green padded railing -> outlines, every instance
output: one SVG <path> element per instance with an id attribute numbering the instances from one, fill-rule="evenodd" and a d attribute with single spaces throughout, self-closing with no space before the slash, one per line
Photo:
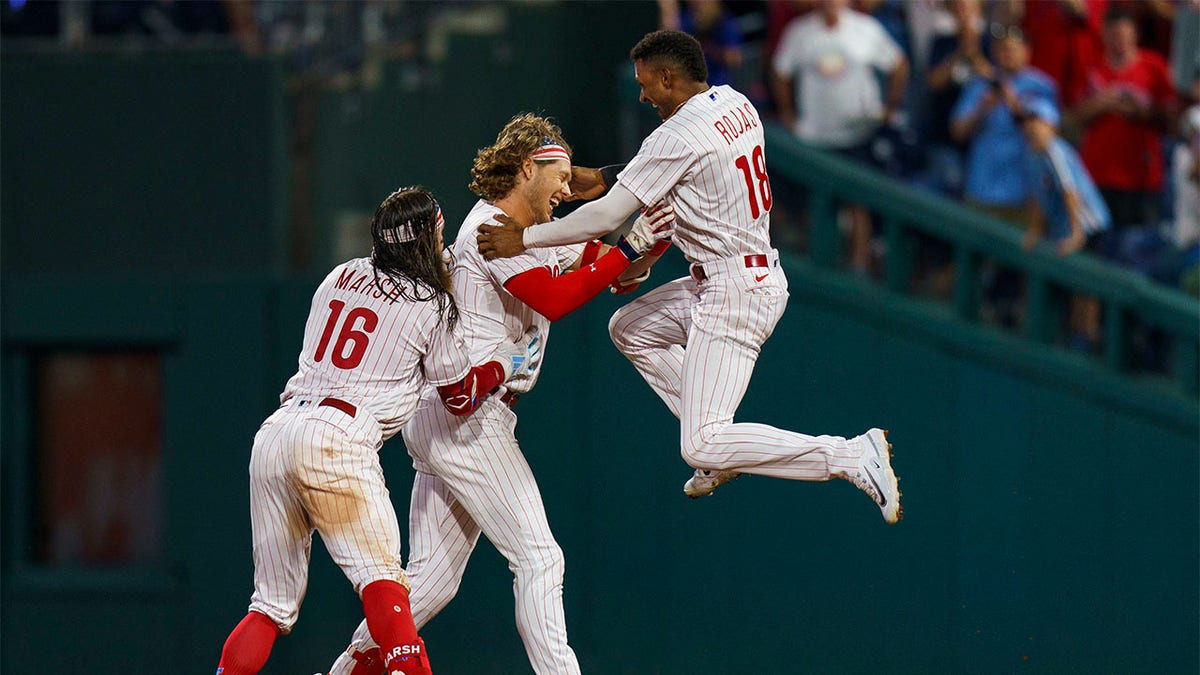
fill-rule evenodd
<path id="1" fill-rule="evenodd" d="M 1113 373 L 1129 373 L 1131 366 L 1131 333 L 1137 324 L 1159 329 L 1166 335 L 1170 379 L 1179 392 L 1193 399 L 1197 395 L 1200 366 L 1200 300 L 1083 254 L 1060 257 L 1045 245 L 1026 253 L 1020 248 L 1021 231 L 1014 225 L 946 199 L 919 192 L 885 176 L 798 141 L 782 127 L 768 123 L 765 130 L 769 150 L 766 156 L 772 173 L 803 185 L 812 194 L 808 204 L 810 229 L 807 259 L 817 267 L 836 268 L 841 258 L 841 241 L 836 214 L 840 202 L 862 203 L 881 218 L 886 252 L 881 283 L 893 292 L 909 295 L 915 248 L 914 234 L 919 232 L 951 245 L 956 269 L 951 308 L 956 319 L 978 324 L 981 293 L 980 264 L 988 258 L 1023 275 L 1026 281 L 1026 318 L 1022 332 L 1025 340 L 1048 345 L 1053 341 L 1062 313 L 1061 291 L 1084 292 L 1099 298 L 1104 316 L 1102 364 Z"/>

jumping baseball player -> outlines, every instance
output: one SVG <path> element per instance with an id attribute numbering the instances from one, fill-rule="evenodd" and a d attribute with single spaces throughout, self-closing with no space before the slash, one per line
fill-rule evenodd
<path id="1" fill-rule="evenodd" d="M 256 674 L 266 662 L 275 639 L 293 628 L 306 589 L 312 534 L 315 529 L 361 598 L 369 631 L 383 647 L 382 665 L 390 674 L 429 675 L 429 663 L 409 609 L 408 580 L 402 565 L 400 531 L 378 459 L 379 447 L 411 419 L 426 383 L 445 414 L 457 418 L 474 412 L 508 377 L 522 377 L 535 365 L 541 348 L 535 333 L 494 340 L 473 369 L 459 326 L 459 316 L 443 254 L 441 212 L 431 193 L 421 188 L 404 188 L 390 195 L 377 209 L 371 222 L 373 245 L 371 257 L 351 260 L 335 267 L 315 291 L 306 325 L 298 371 L 286 384 L 279 409 L 264 421 L 255 437 L 250 463 L 252 528 L 255 588 L 248 612 L 224 643 L 217 675 Z"/>
<path id="2" fill-rule="evenodd" d="M 540 374 L 541 362 L 503 386 L 503 395 L 490 399 L 470 418 L 452 416 L 436 402 L 436 394 L 428 388 L 403 436 L 416 470 L 410 510 L 412 609 L 418 629 L 442 610 L 456 594 L 468 560 L 482 532 L 505 557 L 515 575 L 516 621 L 532 667 L 536 673 L 561 675 L 581 672 L 568 641 L 562 599 L 564 557 L 551 532 L 535 478 L 514 437 L 516 417 L 511 408 L 518 396 L 531 390 Z M 471 355 L 490 353 L 499 343 L 535 328 L 546 341 L 550 323 L 573 311 L 607 287 L 626 291 L 665 248 L 673 213 L 669 206 L 646 212 L 616 247 L 595 243 L 535 249 L 509 259 L 485 261 L 475 248 L 476 227 L 503 213 L 525 225 L 549 221 L 554 207 L 569 196 L 570 151 L 557 126 L 537 115 L 519 115 L 505 126 L 492 146 L 479 151 L 472 170 L 472 190 L 482 197 L 465 219 L 454 247 L 453 285 Z M 331 675 L 371 675 L 381 672 L 369 625 L 360 625 L 348 650 L 332 666 Z"/>
<path id="3" fill-rule="evenodd" d="M 682 457 L 697 470 L 683 488 L 690 497 L 703 496 L 742 472 L 804 481 L 846 478 L 872 497 L 889 524 L 902 518 L 898 480 L 892 470 L 886 432 L 875 428 L 857 437 L 809 436 L 760 424 L 733 423 L 734 414 L 744 394 L 762 344 L 769 337 L 787 305 L 787 281 L 769 237 L 769 212 L 773 202 L 764 153 L 762 118 L 745 96 L 728 86 L 709 86 L 701 47 L 693 37 L 679 31 L 659 31 L 646 35 L 631 51 L 642 101 L 655 107 L 664 123 L 648 136 L 607 194 L 560 220 L 524 228 L 501 218 L 505 226 L 479 226 L 478 249 L 488 260 L 519 254 L 528 249 L 587 240 L 610 232 L 639 207 L 666 199 L 678 217 L 673 241 L 691 264 L 690 276 L 661 286 L 623 307 L 612 318 L 609 329 L 615 343 L 681 422 Z"/>

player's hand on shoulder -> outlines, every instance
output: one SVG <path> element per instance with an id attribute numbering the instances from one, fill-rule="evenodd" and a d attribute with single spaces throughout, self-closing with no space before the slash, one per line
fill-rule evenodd
<path id="1" fill-rule="evenodd" d="M 505 214 L 501 213 L 493 216 L 497 224 L 486 223 L 478 226 L 477 243 L 479 252 L 485 259 L 490 260 L 515 256 L 526 250 L 523 241 L 523 233 L 524 227 L 518 222 Z"/>

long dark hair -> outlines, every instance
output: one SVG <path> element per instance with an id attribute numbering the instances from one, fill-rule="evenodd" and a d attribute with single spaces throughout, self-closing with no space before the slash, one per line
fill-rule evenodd
<path id="1" fill-rule="evenodd" d="M 451 274 L 441 255 L 441 236 L 437 227 L 442 218 L 440 208 L 432 193 L 423 187 L 413 186 L 399 189 L 387 197 L 376 210 L 371 222 L 373 249 L 370 257 L 375 273 L 375 285 L 388 297 L 399 297 L 413 301 L 435 301 L 440 315 L 450 330 L 457 324 L 459 314 L 452 290 Z M 392 289 L 384 288 L 380 275 L 387 277 L 391 282 Z"/>

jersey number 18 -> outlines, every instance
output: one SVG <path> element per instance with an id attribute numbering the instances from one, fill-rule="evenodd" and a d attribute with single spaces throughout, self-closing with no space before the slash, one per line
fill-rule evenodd
<path id="1" fill-rule="evenodd" d="M 752 154 L 752 161 L 745 155 L 739 156 L 735 161 L 735 166 L 742 172 L 746 185 L 752 219 L 757 219 L 762 212 L 769 212 L 772 205 L 772 198 L 768 175 L 766 171 L 765 159 L 761 144 L 754 147 Z M 759 198 L 761 196 L 761 211 Z"/>
<path id="2" fill-rule="evenodd" d="M 362 361 L 369 342 L 369 334 L 375 330 L 378 324 L 378 315 L 370 309 L 359 307 L 350 309 L 332 346 L 331 363 L 338 368 L 346 370 L 356 368 Z M 338 300 L 332 300 L 329 305 L 331 312 L 314 355 L 314 362 L 322 361 L 339 319 L 345 306 L 345 302 Z M 347 354 L 346 346 L 349 342 L 351 346 Z M 361 327 L 355 327 L 361 318 Z"/>

